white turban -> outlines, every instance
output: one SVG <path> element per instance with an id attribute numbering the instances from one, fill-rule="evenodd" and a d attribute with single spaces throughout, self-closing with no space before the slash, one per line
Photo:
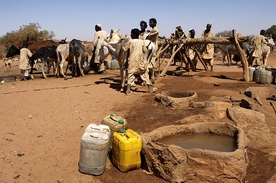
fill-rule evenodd
<path id="1" fill-rule="evenodd" d="M 98 23 L 98 24 L 95 25 L 101 28 L 101 24 Z"/>

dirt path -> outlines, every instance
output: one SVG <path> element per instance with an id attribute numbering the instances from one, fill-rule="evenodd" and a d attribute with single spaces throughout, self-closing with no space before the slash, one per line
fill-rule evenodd
<path id="1" fill-rule="evenodd" d="M 123 173 L 116 169 L 108 159 L 105 173 L 100 176 L 91 176 L 78 173 L 78 165 L 80 145 L 80 138 L 86 126 L 90 123 L 100 123 L 102 118 L 114 112 L 119 113 L 127 119 L 130 128 L 138 132 L 148 132 L 158 127 L 171 124 L 177 124 L 176 121 L 185 117 L 205 112 L 199 109 L 193 109 L 181 110 L 164 107 L 154 100 L 154 94 L 146 93 L 146 87 L 138 86 L 140 91 L 127 96 L 117 91 L 119 84 L 119 74 L 118 70 L 113 70 L 104 75 L 87 75 L 83 77 L 66 80 L 59 78 L 51 77 L 42 80 L 40 74 L 35 74 L 35 80 L 10 82 L 0 85 L 0 98 L 1 104 L 0 109 L 1 117 L 0 130 L 0 143 L 1 147 L 0 156 L 0 182 L 138 182 L 166 182 L 154 176 L 143 173 L 141 169 Z M 235 66 L 226 66 L 216 63 L 214 72 L 185 73 L 182 77 L 170 75 L 158 79 L 154 86 L 158 88 L 157 92 L 166 91 L 182 92 L 191 90 L 198 92 L 198 101 L 204 101 L 213 96 L 221 97 L 228 96 L 240 96 L 242 91 L 251 86 L 264 86 L 256 83 L 245 83 L 241 81 L 242 77 L 241 67 Z M 250 182 L 265 182 L 269 180 L 275 171 L 276 163 L 275 155 L 268 156 L 269 148 L 265 150 L 252 149 L 249 153 L 251 161 L 246 179 Z M 265 105 L 259 110 L 266 114 L 266 121 L 271 131 L 276 132 L 275 114 L 270 105 Z M 269 64 L 276 67 L 276 54 L 272 54 L 269 58 Z M 13 65 L 12 70 L 8 75 L 19 75 L 18 67 Z M 0 76 L 7 75 L 1 66 Z M 276 85 L 269 85 L 275 88 Z"/>

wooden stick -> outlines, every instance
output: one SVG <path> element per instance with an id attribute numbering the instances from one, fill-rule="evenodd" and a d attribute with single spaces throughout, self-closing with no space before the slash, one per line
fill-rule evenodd
<path id="1" fill-rule="evenodd" d="M 159 58 L 162 53 L 169 48 L 170 44 L 168 44 L 163 48 L 161 48 L 158 52 L 156 57 Z M 162 45 L 162 47 L 163 47 L 163 46 Z"/>
<path id="2" fill-rule="evenodd" d="M 271 100 L 270 103 L 273 108 L 275 113 L 276 113 L 276 107 Z"/>
<path id="3" fill-rule="evenodd" d="M 173 60 L 177 52 L 181 49 L 184 44 L 183 42 L 181 45 L 180 43 L 180 45 L 176 51 L 175 52 L 176 46 L 176 44 L 173 48 L 173 52 L 170 59 L 167 64 L 167 65 L 164 69 L 159 76 L 163 77 L 166 73 L 168 68 Z"/>
<path id="4" fill-rule="evenodd" d="M 209 70 L 206 64 L 203 60 L 201 56 L 201 55 L 197 49 L 194 49 L 197 56 L 200 61 L 204 67 L 206 71 L 210 71 Z"/>

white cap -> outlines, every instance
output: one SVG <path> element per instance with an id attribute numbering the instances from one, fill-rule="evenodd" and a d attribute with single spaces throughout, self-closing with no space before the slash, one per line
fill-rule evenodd
<path id="1" fill-rule="evenodd" d="M 101 24 L 97 23 L 99 24 L 96 24 L 96 26 L 101 27 Z"/>

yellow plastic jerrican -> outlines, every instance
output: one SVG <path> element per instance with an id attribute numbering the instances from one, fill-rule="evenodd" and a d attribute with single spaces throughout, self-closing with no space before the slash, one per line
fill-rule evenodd
<path id="1" fill-rule="evenodd" d="M 139 169 L 141 165 L 141 158 L 140 154 L 142 146 L 142 141 L 140 135 L 134 131 L 130 129 L 126 129 L 128 130 L 122 130 L 119 132 L 114 132 L 113 137 L 112 160 L 113 164 L 120 170 L 123 172 L 127 172 L 129 170 L 135 169 Z"/>

